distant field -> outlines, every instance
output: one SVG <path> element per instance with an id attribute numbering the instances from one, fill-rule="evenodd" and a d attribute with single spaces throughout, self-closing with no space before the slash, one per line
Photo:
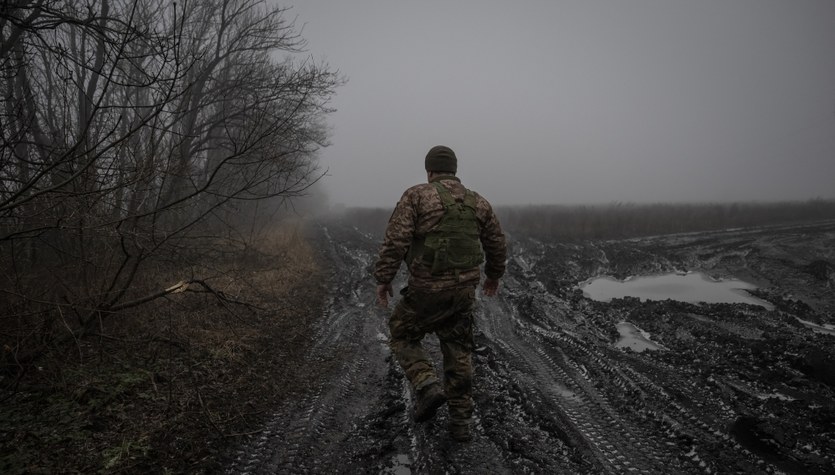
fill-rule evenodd
<path id="1" fill-rule="evenodd" d="M 496 209 L 505 230 L 511 233 L 521 233 L 535 238 L 568 241 L 591 239 L 614 239 L 676 233 L 821 221 L 835 219 L 835 200 L 814 199 L 801 202 L 678 204 L 639 204 L 617 203 L 602 205 L 542 205 L 497 207 Z M 392 210 L 379 208 L 350 208 L 345 211 L 344 218 L 365 232 L 382 234 Z"/>

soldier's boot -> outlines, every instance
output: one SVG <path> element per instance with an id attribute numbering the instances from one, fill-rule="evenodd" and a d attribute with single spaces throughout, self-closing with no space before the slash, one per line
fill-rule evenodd
<path id="1" fill-rule="evenodd" d="M 421 389 L 418 393 L 417 401 L 415 406 L 414 415 L 415 422 L 423 422 L 432 418 L 435 414 L 438 408 L 446 402 L 446 398 L 439 383 L 432 383 Z"/>
<path id="2" fill-rule="evenodd" d="M 458 442 L 464 443 L 472 441 L 472 436 L 469 422 L 465 421 L 451 420 L 449 426 L 449 433 L 452 439 Z"/>

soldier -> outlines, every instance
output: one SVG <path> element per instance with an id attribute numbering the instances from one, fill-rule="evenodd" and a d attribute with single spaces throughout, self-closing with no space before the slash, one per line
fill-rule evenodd
<path id="1" fill-rule="evenodd" d="M 410 275 L 407 286 L 399 292 L 403 296 L 397 303 L 389 321 L 391 350 L 407 376 L 416 395 L 414 421 L 421 422 L 430 419 L 444 402 L 448 403 L 451 437 L 459 442 L 471 441 L 470 423 L 473 410 L 472 391 L 472 363 L 475 293 L 481 277 L 480 264 L 484 262 L 485 280 L 482 287 L 485 296 L 494 296 L 498 293 L 499 281 L 505 271 L 506 249 L 505 238 L 498 220 L 487 200 L 463 186 L 457 176 L 457 158 L 450 148 L 443 146 L 432 147 L 425 158 L 428 183 L 416 185 L 405 191 L 390 218 L 374 270 L 378 305 L 388 307 L 388 296 L 393 296 L 392 282 L 401 264 L 405 259 Z M 436 333 L 443 355 L 443 387 L 421 342 L 426 333 Z"/>

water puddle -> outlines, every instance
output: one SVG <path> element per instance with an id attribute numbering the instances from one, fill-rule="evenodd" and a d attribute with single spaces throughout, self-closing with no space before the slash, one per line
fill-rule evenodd
<path id="1" fill-rule="evenodd" d="M 629 348 L 634 351 L 639 353 L 648 350 L 652 351 L 664 348 L 650 340 L 649 334 L 630 323 L 626 322 L 621 322 L 616 325 L 621 338 L 615 343 L 615 347 L 622 348 Z"/>
<path id="2" fill-rule="evenodd" d="M 664 300 L 669 299 L 693 303 L 741 303 L 758 305 L 770 310 L 774 307 L 767 302 L 751 295 L 745 290 L 757 289 L 755 285 L 737 279 L 715 280 L 702 273 L 694 272 L 685 274 L 670 274 L 630 278 L 622 281 L 607 277 L 592 280 L 581 285 L 584 295 L 594 300 L 603 301 L 630 296 L 645 300 Z"/>
<path id="3" fill-rule="evenodd" d="M 380 472 L 381 474 L 398 475 L 412 475 L 411 465 L 411 461 L 408 455 L 404 454 L 397 454 L 391 458 L 390 464 L 391 466 L 387 467 Z"/>

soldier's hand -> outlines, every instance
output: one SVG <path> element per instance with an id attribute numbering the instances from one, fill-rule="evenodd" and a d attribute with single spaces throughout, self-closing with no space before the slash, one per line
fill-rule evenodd
<path id="1" fill-rule="evenodd" d="M 386 284 L 378 284 L 376 288 L 377 302 L 378 306 L 383 307 L 388 307 L 388 297 L 393 295 L 393 291 L 391 283 Z"/>
<path id="2" fill-rule="evenodd" d="M 483 289 L 483 295 L 490 297 L 497 295 L 498 291 L 499 284 L 499 280 L 497 279 L 486 278 L 482 285 Z"/>

